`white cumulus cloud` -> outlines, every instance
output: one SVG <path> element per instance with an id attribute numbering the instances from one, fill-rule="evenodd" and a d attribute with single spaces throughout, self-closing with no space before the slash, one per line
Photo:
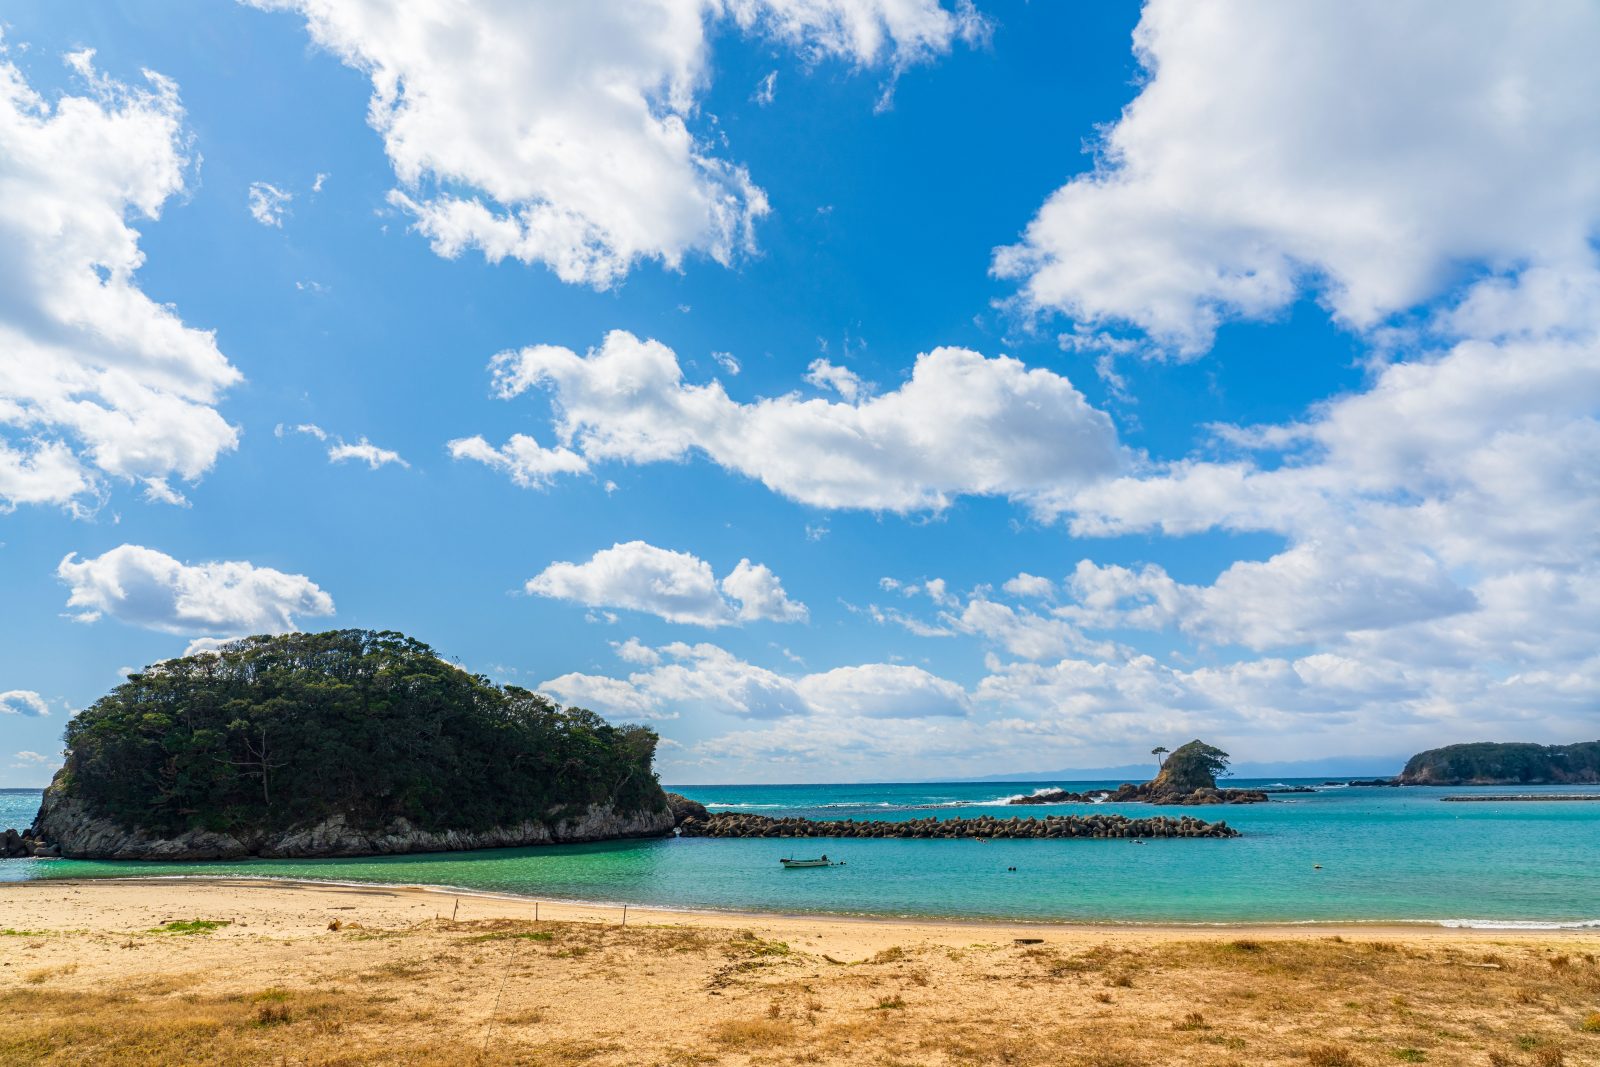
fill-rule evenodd
<path id="1" fill-rule="evenodd" d="M 251 216 L 261 225 L 281 229 L 283 218 L 294 195 L 269 183 L 258 181 L 251 184 L 248 191 L 248 206 Z"/>
<path id="2" fill-rule="evenodd" d="M 1150 0 L 1134 34 L 1135 51 L 1149 78 L 1097 146 L 1095 167 L 1052 194 L 1017 245 L 997 252 L 996 271 L 1021 280 L 1024 302 L 1087 322 L 1127 322 L 1188 355 L 1203 351 L 1221 320 L 1273 316 L 1308 286 L 1347 324 L 1364 329 L 1435 294 L 1464 263 L 1500 268 L 1584 262 L 1600 216 L 1600 69 L 1593 61 L 1600 9 L 1583 2 L 1466 5 L 1449 10 L 1375 0 L 1306 5 L 1263 0 Z"/>
<path id="3" fill-rule="evenodd" d="M 187 326 L 172 306 L 154 301 L 139 288 L 135 276 L 145 260 L 133 220 L 156 220 L 167 200 L 184 191 L 191 162 L 176 85 L 149 71 L 142 86 L 123 85 L 95 71 L 92 51 L 67 56 L 82 92 L 49 101 L 32 89 L 16 66 L 0 58 L 0 509 L 36 502 L 87 510 L 105 497 L 107 479 L 142 484 L 149 500 L 182 502 L 170 479 L 197 480 L 237 443 L 238 433 L 214 408 L 222 392 L 241 378 L 219 350 L 212 332 Z"/>
<path id="4" fill-rule="evenodd" d="M 804 380 L 820 389 L 830 389 L 837 393 L 846 403 L 853 403 L 871 389 L 855 373 L 847 368 L 833 364 L 826 359 L 820 358 L 813 361 L 808 367 Z"/>
<path id="5" fill-rule="evenodd" d="M 970 705 L 967 693 L 958 684 L 936 676 L 919 667 L 909 665 L 877 663 L 843 667 L 801 677 L 796 684 L 797 690 L 811 707 L 842 716 L 858 716 L 871 719 L 898 719 L 966 715 Z"/>
<path id="6" fill-rule="evenodd" d="M 1050 579 L 1025 572 L 1021 572 L 1003 584 L 1004 591 L 1014 596 L 1045 599 L 1051 598 L 1055 593 L 1055 585 Z"/>
<path id="7" fill-rule="evenodd" d="M 374 470 L 388 464 L 393 464 L 409 469 L 409 465 L 396 451 L 373 445 L 363 434 L 355 444 L 340 442 L 331 447 L 328 453 L 330 461 L 336 463 L 353 460 L 365 463 Z"/>
<path id="8" fill-rule="evenodd" d="M 673 350 L 619 329 L 585 356 L 557 346 L 535 346 L 500 354 L 490 364 L 498 394 L 509 399 L 536 387 L 548 388 L 556 408 L 557 455 L 566 469 L 608 461 L 644 463 L 678 460 L 697 452 L 792 499 L 821 507 L 908 511 L 944 508 L 959 495 L 998 495 L 1040 506 L 1120 470 L 1126 461 L 1112 424 L 1066 378 L 1007 357 L 990 358 L 966 349 L 940 348 L 918 357 L 908 380 L 894 390 L 850 404 L 790 395 L 744 403 L 731 399 L 720 382 L 687 384 Z M 512 443 L 500 450 L 476 437 L 451 444 L 455 454 L 505 469 L 522 482 Z M 531 443 L 538 470 L 549 470 L 552 452 Z"/>
<path id="9" fill-rule="evenodd" d="M 535 0 L 522 3 L 471 0 L 246 0 L 257 7 L 299 12 L 316 42 L 372 79 L 368 119 L 382 140 L 400 185 L 389 196 L 443 256 L 476 249 L 489 259 L 544 263 L 564 281 L 605 287 L 619 280 L 637 261 L 655 259 L 674 269 L 692 252 L 726 263 L 753 244 L 752 224 L 768 211 L 766 197 L 742 165 L 720 157 L 691 127 L 712 73 L 710 38 L 724 26 L 784 43 L 815 61 L 835 59 L 898 71 L 948 51 L 956 40 L 981 34 L 984 22 L 965 7 L 952 12 L 932 0 Z"/>
<path id="10" fill-rule="evenodd" d="M 447 448 L 453 459 L 479 462 L 508 474 L 514 483 L 525 488 L 542 488 L 548 486 L 557 475 L 586 473 L 590 466 L 583 457 L 565 447 L 545 448 L 529 435 L 515 434 L 497 449 L 480 435 L 449 441 Z"/>
<path id="11" fill-rule="evenodd" d="M 190 565 L 156 550 L 126 543 L 97 557 L 79 560 L 74 552 L 63 558 L 56 575 L 71 589 L 67 606 L 79 621 L 92 622 L 107 616 L 126 623 L 172 634 L 226 636 L 296 631 L 295 616 L 325 616 L 335 612 L 332 598 L 307 577 L 239 561 L 219 561 Z"/>
<path id="12" fill-rule="evenodd" d="M 715 645 L 676 642 L 652 650 L 651 658 L 619 645 L 627 660 L 642 667 L 623 679 L 604 675 L 567 674 L 538 687 L 568 703 L 584 704 L 619 715 L 672 715 L 711 712 L 751 719 L 776 720 L 819 719 L 834 723 L 854 723 L 865 730 L 871 722 L 900 719 L 933 719 L 966 716 L 971 700 L 961 686 L 910 665 L 869 663 L 804 675 L 781 674 L 747 662 Z"/>
<path id="13" fill-rule="evenodd" d="M 14 689 L 0 693 L 0 714 L 12 714 L 31 717 L 44 717 L 50 714 L 47 703 L 38 692 L 30 690 Z"/>
<path id="14" fill-rule="evenodd" d="M 411 466 L 398 452 L 375 445 L 363 434 L 354 444 L 345 442 L 342 437 L 330 434 L 318 425 L 309 423 L 286 427 L 279 423 L 273 432 L 280 439 L 291 433 L 309 436 L 328 445 L 327 452 L 330 463 L 353 461 L 366 463 L 373 471 L 391 463 L 407 470 Z"/>
<path id="15" fill-rule="evenodd" d="M 555 562 L 525 584 L 529 594 L 566 600 L 594 608 L 621 608 L 654 614 L 670 622 L 716 627 L 754 621 L 803 622 L 808 617 L 805 605 L 789 599 L 776 575 L 765 566 L 742 559 L 719 583 L 709 563 L 690 553 L 665 549 L 637 540 L 602 550 L 583 563 Z"/>

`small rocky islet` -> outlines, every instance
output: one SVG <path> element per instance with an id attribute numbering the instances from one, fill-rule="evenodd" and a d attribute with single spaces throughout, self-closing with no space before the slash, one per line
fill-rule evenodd
<path id="1" fill-rule="evenodd" d="M 1078 792 L 1057 789 L 1011 798 L 1007 804 L 1032 806 L 1071 803 L 1146 803 L 1155 805 L 1192 806 L 1263 803 L 1268 801 L 1270 793 L 1291 793 L 1316 792 L 1311 787 L 1289 786 L 1254 789 L 1218 788 L 1216 776 L 1225 772 L 1230 758 L 1227 753 L 1196 739 L 1172 751 L 1163 762 L 1156 777 L 1142 784 L 1125 783 L 1114 790 L 1093 790 Z"/>

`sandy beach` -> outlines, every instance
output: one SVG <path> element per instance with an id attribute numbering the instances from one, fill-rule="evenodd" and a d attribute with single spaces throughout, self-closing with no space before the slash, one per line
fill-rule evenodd
<path id="1" fill-rule="evenodd" d="M 633 908 L 602 907 L 404 888 L 225 881 L 19 882 L 0 889 L 0 1063 L 567 1064 L 729 1064 L 786 1063 L 1140 1065 L 1430 1063 L 1552 1066 L 1600 1063 L 1600 932 L 1454 930 L 1430 927 L 1108 927 L 895 921 L 695 913 Z"/>

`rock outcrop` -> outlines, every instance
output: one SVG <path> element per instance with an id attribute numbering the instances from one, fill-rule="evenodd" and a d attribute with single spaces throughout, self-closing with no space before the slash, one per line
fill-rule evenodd
<path id="1" fill-rule="evenodd" d="M 907 838 L 920 839 L 1199 838 L 1233 838 L 1240 833 L 1221 821 L 1210 823 L 1188 816 L 1157 816 L 1135 819 L 1115 814 L 1100 814 L 999 819 L 992 816 L 917 819 L 901 821 L 881 820 L 812 820 L 795 817 L 776 817 L 720 811 L 705 818 L 689 817 L 678 828 L 683 837 L 752 838 Z"/>
<path id="2" fill-rule="evenodd" d="M 0 833 L 0 858 L 48 858 L 60 856 L 57 849 L 36 835 L 33 829 L 19 831 L 11 827 Z"/>
<path id="3" fill-rule="evenodd" d="M 673 792 L 666 792 L 665 796 L 669 807 L 674 817 L 674 825 L 680 825 L 687 819 L 691 817 L 705 819 L 709 814 L 708 810 L 703 804 Z"/>
<path id="4" fill-rule="evenodd" d="M 1268 800 L 1268 790 L 1221 789 L 1207 786 L 1188 792 L 1157 788 L 1155 782 L 1140 784 L 1125 783 L 1115 790 L 1092 790 L 1082 793 L 1057 790 L 1011 799 L 1008 804 L 1029 806 L 1068 803 L 1093 803 L 1104 802 L 1191 806 L 1226 804 L 1260 803 Z M 1277 791 L 1314 792 L 1313 788 L 1290 788 Z"/>
<path id="5" fill-rule="evenodd" d="M 165 838 L 137 828 L 128 828 L 90 812 L 81 800 L 54 796 L 47 792 L 32 834 L 49 843 L 63 857 L 81 859 L 184 861 L 246 858 L 331 858 L 513 847 L 661 836 L 671 833 L 675 818 L 668 808 L 620 814 L 606 805 L 592 805 L 578 813 L 483 830 L 423 830 L 400 818 L 375 831 L 350 826 L 343 816 L 333 816 L 314 825 L 277 832 L 261 831 L 233 833 L 193 830 Z"/>
<path id="6" fill-rule="evenodd" d="M 1218 788 L 1214 775 L 1225 771 L 1228 759 L 1227 754 L 1196 739 L 1170 753 L 1163 767 L 1155 778 L 1143 784 L 1124 783 L 1115 790 L 1092 790 L 1084 793 L 1056 790 L 1012 799 L 1009 803 L 1015 805 L 1104 802 L 1189 806 L 1262 803 L 1268 801 L 1268 792 L 1315 792 L 1309 787 L 1275 787 L 1271 790 Z"/>

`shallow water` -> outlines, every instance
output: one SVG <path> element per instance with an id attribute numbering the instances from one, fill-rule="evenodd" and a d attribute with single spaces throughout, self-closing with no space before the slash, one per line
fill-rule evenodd
<path id="1" fill-rule="evenodd" d="M 1600 926 L 1600 803 L 1440 803 L 1441 796 L 1460 793 L 1583 792 L 1552 787 L 1459 789 L 1329 788 L 1316 793 L 1283 795 L 1264 805 L 1177 809 L 1130 805 L 1004 806 L 1002 797 L 1070 783 L 810 786 L 674 786 L 717 810 L 861 819 L 991 814 L 1000 817 L 1118 811 L 1131 815 L 1191 813 L 1208 820 L 1225 819 L 1245 834 L 1239 839 L 1126 841 L 746 840 L 676 839 L 346 860 L 244 861 L 186 864 L 73 861 L 0 861 L 0 880 L 133 876 L 249 876 L 441 885 L 538 897 L 693 908 L 835 914 L 1150 923 L 1405 921 Z M 30 823 L 39 794 L 0 793 L 0 827 Z M 844 867 L 784 871 L 778 857 L 824 853 L 847 862 Z M 1071 783 L 1074 790 L 1117 783 Z"/>

